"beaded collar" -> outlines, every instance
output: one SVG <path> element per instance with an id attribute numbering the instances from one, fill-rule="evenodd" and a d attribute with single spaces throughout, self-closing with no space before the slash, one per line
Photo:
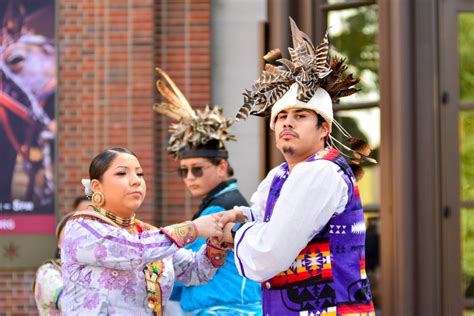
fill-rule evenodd
<path id="1" fill-rule="evenodd" d="M 122 227 L 127 227 L 132 225 L 135 224 L 135 214 L 128 218 L 122 218 L 118 216 L 117 216 L 111 212 L 102 208 L 98 209 L 94 209 L 95 211 L 108 218 L 112 220 L 113 222 Z"/>

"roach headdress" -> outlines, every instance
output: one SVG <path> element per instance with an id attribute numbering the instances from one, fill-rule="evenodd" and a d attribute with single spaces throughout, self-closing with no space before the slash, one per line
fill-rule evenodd
<path id="1" fill-rule="evenodd" d="M 171 135 L 169 141 L 168 151 L 178 159 L 195 157 L 216 158 L 228 159 L 228 154 L 224 144 L 225 141 L 235 141 L 236 139 L 234 135 L 229 134 L 228 129 L 233 124 L 233 120 L 225 118 L 222 114 L 222 109 L 216 106 L 212 108 L 207 106 L 202 110 L 193 110 L 188 101 L 176 85 L 166 73 L 161 68 L 156 68 L 159 75 L 156 85 L 159 92 L 167 101 L 154 105 L 154 110 L 169 117 L 177 123 L 171 124 L 170 129 Z"/>
<path id="2" fill-rule="evenodd" d="M 368 144 L 351 136 L 333 117 L 333 103 L 337 103 L 341 97 L 349 96 L 359 91 L 355 86 L 361 79 L 353 78 L 352 74 L 344 75 L 347 68 L 344 58 L 329 56 L 329 47 L 328 32 L 324 37 L 322 42 L 315 48 L 308 35 L 299 30 L 295 22 L 290 17 L 293 47 L 288 48 L 290 60 L 283 58 L 279 49 L 272 50 L 263 57 L 266 63 L 261 75 L 254 83 L 251 90 L 244 90 L 244 103 L 236 116 L 236 120 L 246 119 L 250 115 L 265 117 L 270 116 L 270 128 L 274 129 L 275 119 L 278 113 L 291 107 L 306 108 L 314 111 L 325 119 L 328 123 L 331 131 L 333 126 L 341 131 L 342 135 L 347 138 L 347 145 L 330 136 L 330 143 L 341 151 L 350 160 L 353 165 L 359 165 L 361 161 L 376 163 L 374 159 L 367 157 L 371 150 Z"/>

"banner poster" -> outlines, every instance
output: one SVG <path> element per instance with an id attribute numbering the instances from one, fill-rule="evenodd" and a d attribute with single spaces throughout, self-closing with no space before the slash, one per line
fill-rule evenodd
<path id="1" fill-rule="evenodd" d="M 0 235 L 36 234 L 45 235 L 54 234 L 55 219 L 54 198 L 55 200 L 54 166 L 56 126 L 55 112 L 56 76 L 57 72 L 55 38 L 55 0 L 0 0 L 0 18 L 2 22 L 0 36 L 0 205 Z"/>

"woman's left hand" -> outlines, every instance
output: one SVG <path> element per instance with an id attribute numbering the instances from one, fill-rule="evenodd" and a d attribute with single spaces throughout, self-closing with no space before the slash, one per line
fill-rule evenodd
<path id="1" fill-rule="evenodd" d="M 221 240 L 223 236 L 222 228 L 219 225 L 218 217 L 217 217 L 212 214 L 197 218 L 192 222 L 196 225 L 198 232 L 198 237 L 209 238 L 215 238 Z"/>

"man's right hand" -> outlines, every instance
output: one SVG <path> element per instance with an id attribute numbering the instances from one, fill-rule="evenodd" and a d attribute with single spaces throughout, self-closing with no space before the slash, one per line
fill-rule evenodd
<path id="1" fill-rule="evenodd" d="M 213 214 L 217 216 L 218 216 L 219 220 L 219 223 L 218 223 L 221 228 L 225 227 L 227 223 L 232 222 L 232 223 L 239 222 L 244 222 L 248 219 L 244 216 L 241 210 L 235 209 L 230 209 L 232 210 L 228 210 L 221 212 Z"/>

